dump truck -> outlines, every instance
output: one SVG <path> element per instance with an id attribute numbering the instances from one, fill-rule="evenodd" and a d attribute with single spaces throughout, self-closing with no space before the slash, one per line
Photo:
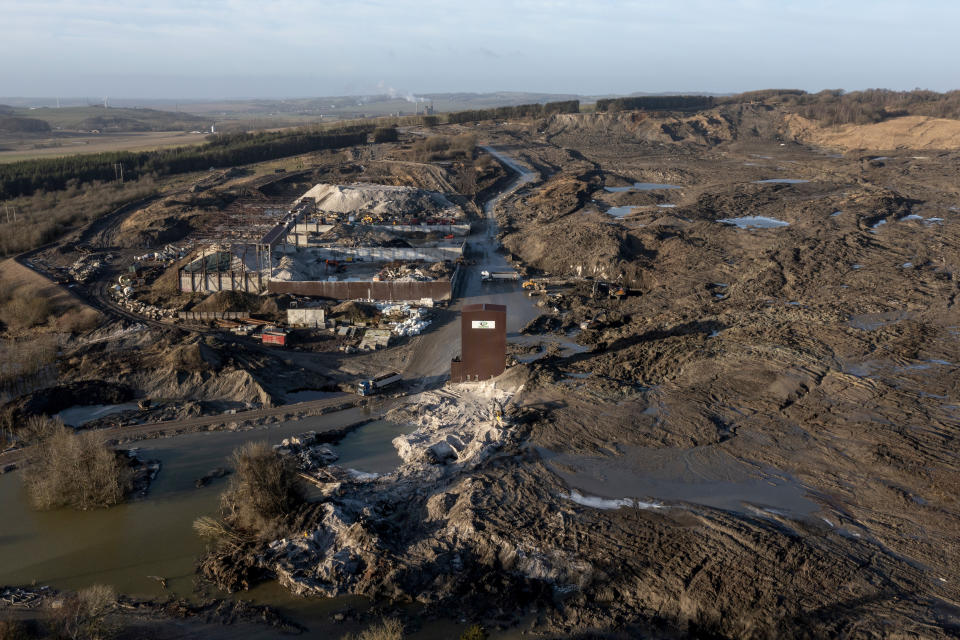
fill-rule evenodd
<path id="1" fill-rule="evenodd" d="M 482 282 L 491 282 L 497 280 L 519 280 L 519 275 L 515 272 L 492 272 L 485 270 L 480 273 Z"/>
<path id="2" fill-rule="evenodd" d="M 402 379 L 401 375 L 396 372 L 389 372 L 375 378 L 362 380 L 358 382 L 357 389 L 357 393 L 362 396 L 366 396 L 374 394 L 381 390 L 398 382 Z"/>

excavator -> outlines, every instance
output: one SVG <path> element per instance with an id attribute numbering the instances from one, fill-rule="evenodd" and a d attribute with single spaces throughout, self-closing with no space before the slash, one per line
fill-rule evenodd
<path id="1" fill-rule="evenodd" d="M 526 280 L 521 285 L 524 290 L 535 291 L 542 291 L 546 290 L 546 283 L 541 281 L 533 280 Z"/>

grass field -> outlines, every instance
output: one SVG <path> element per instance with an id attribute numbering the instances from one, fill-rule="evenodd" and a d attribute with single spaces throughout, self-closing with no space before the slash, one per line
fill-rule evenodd
<path id="1" fill-rule="evenodd" d="M 0 163 L 16 162 L 22 160 L 114 151 L 139 151 L 199 144 L 205 141 L 206 133 L 198 134 L 179 132 L 137 132 L 139 133 L 80 134 L 35 137 L 29 138 L 23 136 L 0 138 Z"/>

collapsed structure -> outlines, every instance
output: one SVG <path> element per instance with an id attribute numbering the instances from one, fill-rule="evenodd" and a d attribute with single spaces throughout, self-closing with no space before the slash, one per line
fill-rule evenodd
<path id="1" fill-rule="evenodd" d="M 296 200 L 282 216 L 276 216 L 276 207 L 268 208 L 252 223 L 247 223 L 251 233 L 237 237 L 236 226 L 207 242 L 192 261 L 178 270 L 179 290 L 190 292 L 243 291 L 253 293 L 276 293 L 340 299 L 399 300 L 449 300 L 459 277 L 466 237 L 471 231 L 462 208 L 450 201 L 445 195 L 416 188 L 362 183 L 351 185 L 317 184 Z"/>

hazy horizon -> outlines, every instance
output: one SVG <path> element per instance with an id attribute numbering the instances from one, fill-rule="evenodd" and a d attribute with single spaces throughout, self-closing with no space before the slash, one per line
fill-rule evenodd
<path id="1" fill-rule="evenodd" d="M 950 90 L 960 86 L 960 73 L 950 64 L 954 25 L 960 23 L 960 6 L 940 0 L 914 3 L 856 0 L 838 5 L 824 1 L 766 3 L 759 0 L 689 1 L 683 7 L 656 1 L 578 3 L 565 0 L 490 1 L 482 5 L 454 6 L 435 1 L 399 2 L 330 0 L 319 7 L 297 0 L 280 0 L 267 5 L 246 0 L 213 0 L 196 4 L 173 0 L 164 7 L 137 1 L 118 6 L 99 1 L 79 2 L 44 0 L 28 3 L 0 0 L 7 27 L 0 43 L 0 55 L 17 63 L 0 69 L 0 94 L 10 97 L 79 97 L 156 100 L 270 99 L 387 94 L 412 97 L 422 93 L 486 93 L 502 91 L 590 95 L 675 92 L 731 93 L 764 88 L 796 88 L 813 92 L 828 88 L 855 90 L 869 88 Z"/>

